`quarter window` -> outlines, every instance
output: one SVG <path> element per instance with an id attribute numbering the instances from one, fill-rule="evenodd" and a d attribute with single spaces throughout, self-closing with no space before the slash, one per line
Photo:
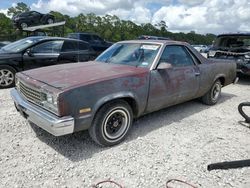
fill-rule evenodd
<path id="1" fill-rule="evenodd" d="M 186 66 L 194 65 L 194 63 L 191 56 L 188 53 L 184 47 L 179 45 L 170 45 L 172 46 L 167 46 L 164 51 L 160 59 L 160 63 L 163 62 L 169 63 L 173 66 L 177 67 Z"/>
<path id="2" fill-rule="evenodd" d="M 80 49 L 78 50 L 88 50 L 89 48 L 89 44 L 88 43 L 80 42 L 81 43 L 77 43 L 79 44 L 78 48 Z"/>

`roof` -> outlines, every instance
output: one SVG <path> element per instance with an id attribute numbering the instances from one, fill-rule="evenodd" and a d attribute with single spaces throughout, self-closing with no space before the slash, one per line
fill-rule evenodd
<path id="1" fill-rule="evenodd" d="M 69 35 L 71 34 L 84 35 L 98 35 L 98 34 L 91 32 L 76 32 L 72 33 L 67 34 Z"/>
<path id="2" fill-rule="evenodd" d="M 242 33 L 238 32 L 240 33 L 229 33 L 221 34 L 217 35 L 217 37 L 230 36 L 250 36 L 250 33 Z"/>
<path id="3" fill-rule="evenodd" d="M 132 40 L 122 41 L 118 43 L 145 43 L 160 44 L 169 44 L 167 45 L 174 44 L 186 45 L 189 43 L 179 41 L 169 40 L 153 40 L 155 39 L 151 40 L 146 39 L 144 40 Z"/>
<path id="4" fill-rule="evenodd" d="M 52 40 L 63 40 L 76 41 L 85 43 L 89 43 L 88 42 L 76 39 L 70 38 L 60 37 L 56 37 L 42 36 L 31 36 L 33 37 L 28 37 L 26 38 L 40 39 L 40 41 L 49 40 L 47 41 Z"/>
<path id="5" fill-rule="evenodd" d="M 136 39 L 144 39 L 151 40 L 149 39 L 160 40 L 169 40 L 171 39 L 167 37 L 155 36 L 145 35 L 141 35 Z"/>

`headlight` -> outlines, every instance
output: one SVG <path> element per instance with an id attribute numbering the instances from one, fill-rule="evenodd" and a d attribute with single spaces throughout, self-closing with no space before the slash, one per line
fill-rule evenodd
<path id="1" fill-rule="evenodd" d="M 216 53 L 216 51 L 211 51 L 213 50 L 209 51 L 208 56 L 209 57 L 214 57 Z"/>
<path id="2" fill-rule="evenodd" d="M 43 103 L 42 101 L 44 108 L 48 109 L 48 110 L 53 112 L 57 114 L 58 114 L 58 96 L 54 94 L 50 93 L 47 91 L 43 91 Z"/>
<path id="3" fill-rule="evenodd" d="M 51 94 L 47 94 L 46 97 L 46 99 L 49 104 L 53 104 L 53 105 L 57 106 L 57 96 Z"/>
<path id="4" fill-rule="evenodd" d="M 18 78 L 16 76 L 15 80 L 15 84 L 18 91 L 20 88 L 20 83 Z"/>

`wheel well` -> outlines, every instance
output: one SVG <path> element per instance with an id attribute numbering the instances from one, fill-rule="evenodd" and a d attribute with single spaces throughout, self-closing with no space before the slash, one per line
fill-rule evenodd
<path id="1" fill-rule="evenodd" d="M 100 107 L 101 108 L 108 103 L 113 102 L 117 100 L 123 100 L 127 102 L 130 106 L 133 112 L 134 117 L 137 117 L 138 113 L 138 107 L 136 102 L 135 99 L 134 99 L 131 97 L 124 97 L 122 98 L 117 98 L 106 102 L 99 107 L 97 111 L 99 111 Z"/>
<path id="2" fill-rule="evenodd" d="M 4 65 L 0 65 L 0 68 L 2 66 L 6 66 L 12 68 L 17 72 L 18 72 L 18 69 L 14 66 L 6 64 L 2 64 Z"/>
<path id="3" fill-rule="evenodd" d="M 224 86 L 225 82 L 225 78 L 224 77 L 220 77 L 218 78 L 220 81 L 222 86 Z"/>

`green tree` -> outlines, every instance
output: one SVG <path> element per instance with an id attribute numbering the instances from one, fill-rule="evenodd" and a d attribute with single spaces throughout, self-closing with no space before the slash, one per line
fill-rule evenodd
<path id="1" fill-rule="evenodd" d="M 5 14 L 1 13 L 0 14 L 0 40 L 13 40 L 17 37 L 13 36 L 15 35 L 12 23 L 11 21 Z"/>
<path id="2" fill-rule="evenodd" d="M 25 12 L 30 11 L 30 7 L 24 3 L 23 2 L 19 2 L 19 3 L 16 4 L 18 5 L 8 8 L 7 15 L 10 16 L 14 16 L 23 12 Z"/>

